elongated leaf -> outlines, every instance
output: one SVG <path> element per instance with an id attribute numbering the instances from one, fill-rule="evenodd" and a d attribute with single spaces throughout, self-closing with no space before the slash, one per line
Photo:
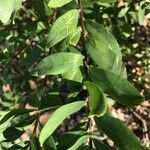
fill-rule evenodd
<path id="1" fill-rule="evenodd" d="M 86 30 L 88 31 L 89 37 L 93 38 L 93 39 L 98 41 L 103 47 L 104 43 L 109 49 L 119 57 L 121 58 L 122 56 L 121 57 L 121 52 L 118 44 L 116 40 L 103 26 L 96 22 L 88 20 L 87 22 L 86 20 Z"/>
<path id="2" fill-rule="evenodd" d="M 85 136 L 80 137 L 75 143 L 73 146 L 68 149 L 69 150 L 77 150 L 83 143 L 87 141 L 90 136 L 89 135 L 85 135 Z"/>
<path id="3" fill-rule="evenodd" d="M 142 150 L 141 144 L 140 143 L 136 136 L 118 119 L 116 118 L 104 115 L 105 116 L 99 117 L 95 117 L 96 126 L 107 135 L 108 135 L 109 139 L 110 137 L 119 149 L 120 150 Z"/>
<path id="4" fill-rule="evenodd" d="M 58 140 L 57 150 L 58 148 L 58 150 L 61 149 L 59 150 L 63 149 L 67 149 L 73 145 L 81 136 L 86 135 L 87 135 L 87 128 L 86 130 L 87 123 L 83 122 L 85 123 L 81 123 L 76 126 L 72 129 L 67 132 L 63 133 Z"/>
<path id="5" fill-rule="evenodd" d="M 78 68 L 82 63 L 83 57 L 82 55 L 74 53 L 68 52 L 61 52 L 59 53 L 50 55 L 45 58 L 41 61 L 36 69 L 37 69 L 38 75 L 53 75 L 62 74 L 71 70 L 74 69 Z"/>
<path id="6" fill-rule="evenodd" d="M 139 105 L 142 101 L 143 103 L 143 98 L 138 91 L 133 85 L 123 78 L 115 74 L 108 71 L 93 67 L 91 68 L 90 69 L 90 74 L 91 80 L 95 83 L 105 92 L 109 95 L 116 101 L 124 105 Z"/>
<path id="7" fill-rule="evenodd" d="M 25 131 L 21 130 L 23 131 L 16 129 L 18 128 L 13 127 L 10 127 L 6 128 L 3 132 L 3 134 L 7 141 L 14 141 L 20 137 Z"/>
<path id="8" fill-rule="evenodd" d="M 99 2 L 106 3 L 114 3 L 118 1 L 116 0 L 98 0 Z"/>
<path id="9" fill-rule="evenodd" d="M 85 104 L 85 102 L 83 101 L 79 101 L 77 102 L 72 103 L 68 104 L 67 104 L 57 109 L 52 115 L 43 128 L 40 134 L 39 139 L 41 144 L 45 143 L 44 142 L 56 129 L 63 121 L 65 119 L 72 114 L 80 110 Z"/>
<path id="10" fill-rule="evenodd" d="M 49 93 L 45 96 L 44 96 L 40 102 L 39 109 L 40 110 L 47 108 L 51 108 L 58 107 L 62 105 L 63 105 L 63 103 L 59 94 L 59 92 L 52 92 L 50 93 Z"/>
<path id="11" fill-rule="evenodd" d="M 89 36 L 86 45 L 87 50 L 90 56 L 97 65 L 101 68 L 105 70 L 108 70 L 126 78 L 126 71 L 124 66 L 122 62 L 122 58 L 120 49 L 118 44 L 114 37 L 101 25 L 97 23 L 92 21 L 88 21 L 86 24 L 86 28 L 89 34 Z"/>
<path id="12" fill-rule="evenodd" d="M 95 84 L 91 82 L 86 81 L 85 83 L 84 81 L 84 83 L 86 87 L 89 92 L 90 96 L 90 114 L 88 115 L 96 115 L 100 116 L 104 114 L 106 111 L 106 105 L 107 107 L 105 97 L 103 93 L 99 87 Z"/>
<path id="13" fill-rule="evenodd" d="M 31 124 L 35 121 L 38 116 L 36 115 L 32 115 L 32 116 L 28 114 L 23 114 L 19 116 L 11 119 L 11 124 L 16 127 L 23 127 L 27 126 Z"/>
<path id="14" fill-rule="evenodd" d="M 109 150 L 111 149 L 107 147 L 109 146 L 107 146 L 101 142 L 95 139 L 93 140 L 96 150 Z"/>
<path id="15" fill-rule="evenodd" d="M 57 19 L 52 26 L 49 34 L 47 39 L 47 43 L 49 47 L 52 47 L 53 46 L 65 38 L 76 29 L 78 21 L 79 11 L 80 10 L 74 9 L 72 10 L 71 10 L 67 12 Z"/>
<path id="16" fill-rule="evenodd" d="M 40 147 L 38 140 L 38 139 L 35 135 L 31 135 L 30 138 L 29 142 L 30 140 L 30 144 L 31 150 L 38 150 L 39 145 Z"/>
<path id="17" fill-rule="evenodd" d="M 68 148 L 75 144 L 77 140 L 82 136 L 88 133 L 86 132 L 88 131 L 82 131 L 78 130 L 80 131 L 73 131 L 69 132 L 71 131 L 65 133 L 60 137 L 58 143 L 59 141 L 57 148 L 60 149 L 70 149 Z"/>
<path id="18" fill-rule="evenodd" d="M 16 116 L 14 117 L 16 117 L 23 114 L 28 113 L 34 110 L 28 109 L 15 109 L 13 110 L 12 110 L 5 115 L 0 121 L 0 126 L 2 124 L 12 117 Z"/>
<path id="19" fill-rule="evenodd" d="M 140 25 L 143 25 L 145 16 L 145 9 L 140 8 L 138 12 L 138 20 Z"/>
<path id="20" fill-rule="evenodd" d="M 43 146 L 45 150 L 51 149 L 52 150 L 56 150 L 57 148 L 56 149 L 56 144 L 52 136 L 50 136 L 50 138 L 49 136 L 45 142 L 44 142 Z"/>
<path id="21" fill-rule="evenodd" d="M 82 82 L 83 76 L 79 68 L 75 68 L 74 70 L 70 70 L 70 71 L 65 73 L 64 75 L 63 73 L 63 78 L 70 80 L 77 81 L 78 82 Z"/>
<path id="22" fill-rule="evenodd" d="M 121 10 L 118 14 L 119 19 L 120 18 L 125 16 L 129 9 L 129 7 L 126 7 L 122 9 Z"/>
<path id="23" fill-rule="evenodd" d="M 69 41 L 69 44 L 75 46 L 78 42 L 80 38 L 81 34 L 81 28 L 79 27 L 73 31 L 68 37 Z"/>
<path id="24" fill-rule="evenodd" d="M 22 0 L 0 0 L 0 19 L 4 24 L 8 22 L 13 12 L 19 10 L 17 9 L 21 8 L 21 6 Z"/>
<path id="25" fill-rule="evenodd" d="M 73 0 L 50 0 L 48 4 L 48 6 L 53 8 L 58 7 L 60 7 L 72 1 Z"/>

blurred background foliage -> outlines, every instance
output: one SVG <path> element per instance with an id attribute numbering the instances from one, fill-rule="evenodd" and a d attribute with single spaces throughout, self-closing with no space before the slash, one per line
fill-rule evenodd
<path id="1" fill-rule="evenodd" d="M 58 9 L 52 9 L 47 6 L 48 0 L 23 0 L 22 5 L 14 9 L 10 14 L 10 18 L 8 22 L 0 22 L 0 118 L 9 111 L 15 108 L 22 108 L 26 105 L 26 108 L 34 108 L 41 107 L 40 99 L 44 99 L 50 91 L 56 94 L 48 96 L 59 97 L 59 93 L 56 93 L 57 89 L 60 89 L 60 82 L 59 77 L 47 77 L 43 76 L 39 78 L 32 77 L 30 73 L 33 67 L 43 58 L 52 52 L 59 51 L 64 51 L 64 44 L 66 47 L 67 51 L 73 51 L 75 46 L 70 46 L 64 41 L 58 44 L 57 43 L 57 48 L 52 48 L 49 50 L 45 45 L 45 41 L 51 25 L 54 20 L 61 14 L 72 8 L 78 7 L 74 1 Z M 147 101 L 150 99 L 150 0 L 114 0 L 109 3 L 104 0 L 83 0 L 84 11 L 86 18 L 93 19 L 102 24 L 109 30 L 111 31 L 117 40 L 121 48 L 124 62 L 127 68 L 128 78 L 136 86 Z M 0 142 L 5 138 L 1 135 L 5 128 L 1 127 L 0 132 Z M 26 124 L 30 125 L 36 116 L 35 116 Z M 1 144 L 2 147 L 7 149 L 7 145 Z M 52 104 L 44 104 L 48 106 Z M 27 118 L 30 116 L 25 116 L 23 117 Z M 146 107 L 149 107 L 148 103 Z"/>

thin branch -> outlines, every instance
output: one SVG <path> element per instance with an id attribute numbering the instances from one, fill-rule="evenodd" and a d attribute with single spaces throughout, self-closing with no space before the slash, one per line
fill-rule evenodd
<path id="1" fill-rule="evenodd" d="M 84 17 L 82 4 L 81 0 L 78 0 L 78 3 L 80 11 L 81 28 L 82 32 L 81 38 L 82 42 L 82 53 L 84 56 L 83 64 L 85 72 L 85 76 L 84 79 L 86 80 L 90 80 L 89 77 L 89 68 L 88 61 L 88 57 L 85 44 L 86 42 L 86 35 L 85 28 L 85 24 L 84 20 L 85 21 Z M 89 132 L 92 132 L 93 120 L 90 118 L 89 118 L 87 123 L 87 127 Z M 87 112 L 89 113 L 90 111 L 90 96 L 87 96 L 86 101 Z M 92 140 L 90 137 L 88 142 L 89 148 L 89 150 L 92 150 L 93 149 L 92 144 Z"/>
<path id="2" fill-rule="evenodd" d="M 19 59 L 16 57 L 22 53 L 22 51 L 19 51 L 8 63 L 4 66 L 0 72 L 3 73 L 6 68 L 17 59 Z"/>
<path id="3" fill-rule="evenodd" d="M 85 45 L 86 39 L 85 41 L 86 36 L 85 27 L 84 19 L 85 21 L 84 17 L 82 4 L 81 0 L 78 0 L 79 10 L 80 8 L 80 14 L 81 26 L 82 34 L 81 38 L 82 42 L 82 52 L 85 58 L 84 58 L 83 62 L 85 73 L 85 80 L 88 80 L 89 78 L 89 70 L 88 61 L 88 57 Z"/>
<path id="4" fill-rule="evenodd" d="M 150 144 L 149 139 L 148 129 L 146 120 L 142 118 L 143 117 L 139 115 L 134 109 L 130 108 L 129 109 L 129 110 L 136 118 L 142 122 L 143 126 L 143 134 L 145 135 L 144 138 L 144 142 L 147 146 L 148 145 Z"/>

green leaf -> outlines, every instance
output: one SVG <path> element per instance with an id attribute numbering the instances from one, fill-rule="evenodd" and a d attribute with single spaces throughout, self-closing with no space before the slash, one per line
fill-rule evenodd
<path id="1" fill-rule="evenodd" d="M 109 146 L 107 146 L 103 143 L 95 139 L 93 139 L 93 140 L 96 150 L 109 150 L 111 149 L 107 147 Z"/>
<path id="2" fill-rule="evenodd" d="M 2 22 L 2 23 L 6 24 L 9 20 L 13 12 L 16 11 L 21 8 L 22 0 L 0 0 L 0 19 Z"/>
<path id="3" fill-rule="evenodd" d="M 3 132 L 3 134 L 7 141 L 14 141 L 20 137 L 25 131 L 18 130 L 17 128 L 13 127 L 10 127 L 6 128 Z"/>
<path id="4" fill-rule="evenodd" d="M 104 3 L 114 3 L 118 1 L 116 0 L 98 0 L 99 2 Z"/>
<path id="5" fill-rule="evenodd" d="M 53 110 L 54 107 L 58 107 L 62 105 L 63 105 L 62 99 L 61 98 L 59 94 L 59 92 L 52 92 L 48 93 L 45 97 L 44 95 L 40 102 L 39 109 L 40 110 L 48 108 L 51 109 L 52 108 Z"/>
<path id="6" fill-rule="evenodd" d="M 122 8 L 120 12 L 118 14 L 119 19 L 120 18 L 125 16 L 129 9 L 129 7 L 124 7 L 126 8 Z"/>
<path id="7" fill-rule="evenodd" d="M 89 92 L 90 96 L 90 114 L 88 115 L 97 115 L 99 116 L 104 115 L 104 114 L 106 111 L 107 106 L 106 103 L 105 97 L 103 93 L 99 87 L 95 84 L 91 82 L 86 81 L 85 83 L 84 81 L 84 83 L 86 87 Z"/>
<path id="8" fill-rule="evenodd" d="M 143 25 L 145 16 L 145 9 L 140 8 L 138 11 L 138 20 L 140 25 Z"/>
<path id="9" fill-rule="evenodd" d="M 29 139 L 31 150 L 38 150 L 39 145 L 40 147 L 38 139 L 34 134 L 30 136 L 30 141 Z"/>
<path id="10" fill-rule="evenodd" d="M 67 104 L 59 108 L 54 112 L 45 125 L 42 129 L 41 133 L 40 134 L 39 139 L 41 144 L 41 146 L 44 142 L 56 129 L 63 121 L 65 119 L 72 114 L 80 110 L 85 104 L 85 102 L 83 101 L 77 101 L 79 102 L 75 102 L 68 104 Z"/>
<path id="11" fill-rule="evenodd" d="M 52 47 L 53 46 L 65 38 L 74 31 L 77 27 L 79 12 L 80 11 L 76 9 L 72 9 L 74 10 L 71 10 L 67 12 L 57 19 L 52 26 L 47 39 L 47 43 L 49 47 Z"/>
<path id="12" fill-rule="evenodd" d="M 0 126 L 2 124 L 12 117 L 16 116 L 14 117 L 16 117 L 20 115 L 28 113 L 34 110 L 32 109 L 15 109 L 13 110 L 12 110 L 5 115 L 0 121 Z"/>
<path id="13" fill-rule="evenodd" d="M 71 45 L 76 46 L 80 38 L 81 34 L 81 28 L 79 27 L 76 29 L 68 36 L 70 46 Z"/>
<path id="14" fill-rule="evenodd" d="M 124 105 L 128 105 L 130 106 L 135 105 L 139 105 L 142 101 L 143 103 L 143 98 L 138 91 L 133 85 L 123 78 L 115 74 L 108 71 L 93 67 L 91 67 L 90 70 L 90 74 L 91 80 L 99 86 L 102 90 L 103 91 L 113 98 L 116 101 Z"/>
<path id="15" fill-rule="evenodd" d="M 94 38 L 93 39 L 98 41 L 102 46 L 106 45 L 109 49 L 119 57 L 121 58 L 122 57 L 120 49 L 118 44 L 115 38 L 100 24 L 96 22 L 88 20 L 87 22 L 86 20 L 86 29 L 88 32 L 90 38 Z"/>
<path id="16" fill-rule="evenodd" d="M 19 10 L 22 6 L 22 0 L 13 0 L 14 4 L 13 2 L 14 6 L 13 4 L 14 11 L 15 11 Z"/>
<path id="17" fill-rule="evenodd" d="M 70 70 L 70 71 L 63 74 L 63 78 L 66 79 L 75 81 L 80 82 L 82 82 L 83 78 L 83 76 L 79 68 L 75 68 L 74 70 Z"/>
<path id="18" fill-rule="evenodd" d="M 72 129 L 68 131 L 63 133 L 58 140 L 57 150 L 58 148 L 58 150 L 61 149 L 59 150 L 63 149 L 67 149 L 73 145 L 81 136 L 86 135 L 87 135 L 87 131 L 86 126 L 87 128 L 87 123 L 85 122 L 78 124 Z"/>
<path id="19" fill-rule="evenodd" d="M 105 116 L 99 117 L 95 117 L 95 120 L 97 128 L 102 131 L 110 138 L 111 138 L 116 145 L 120 150 L 142 150 L 142 148 L 140 142 L 134 134 L 122 123 L 119 119 L 112 117 L 104 115 Z"/>
<path id="20" fill-rule="evenodd" d="M 73 131 L 65 132 L 59 139 L 57 148 L 60 149 L 69 149 L 69 147 L 70 147 L 75 143 L 76 143 L 77 140 L 82 136 L 88 133 L 86 132 L 88 131 L 82 131 L 78 130 L 80 131 Z"/>
<path id="21" fill-rule="evenodd" d="M 35 121 L 38 116 L 36 115 L 32 115 L 32 116 L 28 114 L 23 114 L 19 116 L 12 119 L 11 122 L 12 126 L 19 127 L 24 127 L 30 125 Z"/>
<path id="22" fill-rule="evenodd" d="M 67 72 L 73 69 L 75 69 L 79 67 L 82 63 L 83 59 L 83 56 L 79 54 L 68 52 L 61 52 L 59 53 L 53 54 L 48 56 L 42 60 L 39 64 L 36 69 L 38 73 L 38 75 L 53 75 L 62 74 Z"/>
<path id="23" fill-rule="evenodd" d="M 57 148 L 56 149 L 56 144 L 52 136 L 50 136 L 50 138 L 49 136 L 45 142 L 44 142 L 43 146 L 45 150 L 49 150 L 48 149 L 52 150 L 56 150 Z"/>
<path id="24" fill-rule="evenodd" d="M 87 141 L 90 136 L 91 135 L 85 135 L 81 137 L 73 144 L 74 145 L 67 150 L 77 150 L 83 143 Z"/>
<path id="25" fill-rule="evenodd" d="M 122 62 L 122 58 L 120 49 L 118 44 L 114 37 L 101 25 L 97 23 L 92 21 L 88 21 L 87 23 L 86 21 L 86 28 L 89 34 L 88 39 L 86 43 L 86 48 L 90 56 L 97 65 L 101 68 L 105 70 L 108 70 L 126 78 L 126 71 L 124 66 Z"/>
<path id="26" fill-rule="evenodd" d="M 73 0 L 50 0 L 48 4 L 48 6 L 53 8 L 60 7 L 72 1 Z"/>

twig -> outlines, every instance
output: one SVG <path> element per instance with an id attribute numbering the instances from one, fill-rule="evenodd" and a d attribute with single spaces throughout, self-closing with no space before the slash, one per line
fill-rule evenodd
<path id="1" fill-rule="evenodd" d="M 83 9 L 81 0 L 78 0 L 78 3 L 80 11 L 81 28 L 82 32 L 82 37 L 81 35 L 82 43 L 82 53 L 84 56 L 83 64 L 85 72 L 85 76 L 84 79 L 86 80 L 90 80 L 89 77 L 89 70 L 88 61 L 88 57 L 85 45 L 86 39 L 85 41 L 86 35 L 85 29 L 84 18 Z M 92 131 L 93 121 L 90 117 L 88 120 L 87 127 L 90 132 Z M 86 99 L 86 103 L 88 114 L 90 110 L 90 98 L 88 95 Z M 90 150 L 92 150 L 93 149 L 92 144 L 92 140 L 93 139 L 89 138 L 89 143 L 88 141 L 89 149 Z"/>
<path id="2" fill-rule="evenodd" d="M 22 53 L 22 51 L 20 51 L 13 57 L 15 58 L 13 58 L 4 66 L 0 72 L 3 73 L 6 68 L 12 63 L 14 63 L 12 62 L 18 58 L 16 57 Z"/>
<path id="3" fill-rule="evenodd" d="M 82 5 L 81 0 L 78 0 L 78 3 L 80 11 L 81 26 L 82 34 L 81 38 L 82 42 L 82 52 L 85 58 L 84 58 L 83 62 L 85 73 L 85 80 L 88 80 L 89 78 L 89 73 L 88 58 L 86 49 L 85 44 L 86 40 L 85 42 L 86 34 L 85 29 L 84 18 Z"/>
<path id="4" fill-rule="evenodd" d="M 129 110 L 136 118 L 142 122 L 143 126 L 143 134 L 145 134 L 144 141 L 144 143 L 147 145 L 145 146 L 149 146 L 150 144 L 149 140 L 149 136 L 148 131 L 147 124 L 146 120 L 141 117 L 136 111 L 131 108 L 129 108 Z"/>

